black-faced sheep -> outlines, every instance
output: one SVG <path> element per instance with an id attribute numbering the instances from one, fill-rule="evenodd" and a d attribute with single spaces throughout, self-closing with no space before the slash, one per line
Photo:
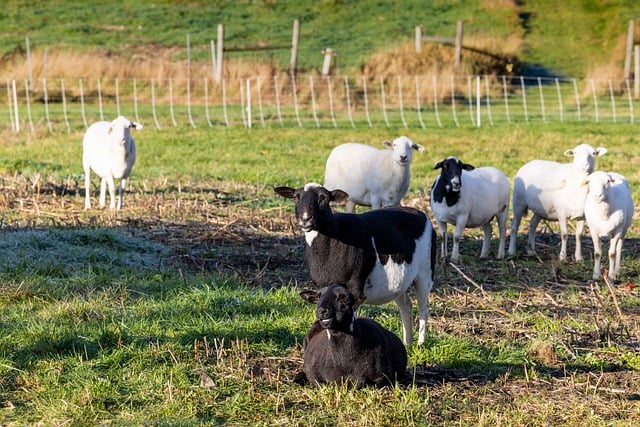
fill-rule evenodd
<path id="1" fill-rule="evenodd" d="M 313 384 L 332 383 L 348 383 L 357 387 L 368 385 L 382 386 L 391 385 L 404 377 L 407 364 L 407 355 L 405 347 L 398 337 L 373 320 L 355 317 L 355 297 L 342 286 L 334 285 L 315 291 L 302 291 L 301 296 L 310 303 L 317 304 L 316 319 L 304 340 L 305 345 L 303 371 L 307 380 Z"/>
<path id="2" fill-rule="evenodd" d="M 453 235 L 453 245 L 451 260 L 455 262 L 459 261 L 459 243 L 463 232 L 465 228 L 481 227 L 483 231 L 483 241 L 480 258 L 487 258 L 489 254 L 492 230 L 491 224 L 492 218 L 497 217 L 499 235 L 498 258 L 503 258 L 505 253 L 506 232 L 509 208 L 510 182 L 505 174 L 494 167 L 487 167 L 475 168 L 471 165 L 465 163 L 454 157 L 450 157 L 435 164 L 434 169 L 441 169 L 441 173 L 436 179 L 431 190 L 430 205 L 435 217 L 441 237 L 441 256 L 445 260 L 447 252 L 447 222 L 456 226 Z"/>
<path id="3" fill-rule="evenodd" d="M 399 308 L 403 325 L 403 341 L 407 346 L 412 343 L 413 317 L 411 303 L 408 293 L 409 286 L 414 283 L 419 310 L 418 344 L 422 344 L 425 340 L 428 314 L 428 298 L 433 284 L 436 234 L 426 214 L 416 209 L 405 207 L 392 207 L 373 210 L 361 214 L 333 213 L 330 206 L 331 201 L 342 202 L 349 196 L 342 190 L 330 191 L 318 184 L 310 183 L 301 188 L 277 187 L 274 191 L 281 196 L 295 201 L 295 213 L 298 224 L 305 234 L 306 246 L 306 258 L 311 278 L 316 287 L 320 288 L 341 282 L 355 296 L 357 303 L 382 304 L 395 300 Z"/>
<path id="4" fill-rule="evenodd" d="M 513 216 L 508 254 L 512 256 L 516 255 L 516 238 L 521 219 L 529 208 L 533 213 L 528 232 L 528 255 L 535 255 L 535 233 L 540 220 L 559 221 L 561 240 L 560 261 L 566 261 L 566 250 L 568 237 L 567 220 L 576 219 L 576 234 L 575 257 L 576 261 L 582 261 L 581 238 L 584 227 L 584 206 L 587 194 L 587 187 L 583 185 L 587 178 L 594 170 L 595 158 L 604 155 L 607 151 L 604 147 L 594 148 L 587 144 L 581 144 L 576 147 L 565 151 L 565 156 L 573 157 L 573 163 L 559 163 L 554 161 L 540 160 L 532 160 L 520 168 L 515 177 L 512 202 Z"/>
<path id="5" fill-rule="evenodd" d="M 124 189 L 136 158 L 136 147 L 135 142 L 130 133 L 130 128 L 142 129 L 143 125 L 133 122 L 122 116 L 118 116 L 113 122 L 103 121 L 93 123 L 87 130 L 83 139 L 83 163 L 85 179 L 85 209 L 90 209 L 91 205 L 90 196 L 90 174 L 92 169 L 101 179 L 99 206 L 104 209 L 106 202 L 106 188 L 108 184 L 110 197 L 110 209 L 121 209 Z M 122 179 L 118 188 L 118 201 L 116 206 L 114 179 Z"/>
<path id="6" fill-rule="evenodd" d="M 410 167 L 413 150 L 421 152 L 425 149 L 404 135 L 392 141 L 382 142 L 389 149 L 379 149 L 359 143 L 347 143 L 339 145 L 332 150 L 326 162 L 324 186 L 329 190 L 340 189 L 346 192 L 349 196 L 344 209 L 348 212 L 354 212 L 355 205 L 370 206 L 375 209 L 385 206 L 398 206 L 408 190 L 410 182 Z"/>

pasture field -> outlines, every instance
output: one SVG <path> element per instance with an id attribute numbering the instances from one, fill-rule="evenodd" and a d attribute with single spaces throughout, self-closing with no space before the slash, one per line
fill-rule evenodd
<path id="1" fill-rule="evenodd" d="M 81 160 L 81 133 L 5 132 L 0 143 L 0 425 L 11 425 L 505 425 L 631 426 L 640 424 L 640 222 L 637 214 L 624 246 L 622 277 L 613 285 L 591 280 L 591 240 L 584 237 L 585 263 L 558 263 L 559 237 L 556 223 L 540 225 L 538 257 L 523 256 L 526 221 L 521 225 L 517 258 L 478 260 L 481 233 L 469 229 L 461 246 L 462 264 L 439 263 L 430 302 L 429 334 L 425 345 L 409 347 L 409 368 L 405 379 L 394 388 L 353 390 L 343 386 L 309 387 L 295 382 L 302 365 L 302 339 L 314 318 L 314 310 L 297 296 L 300 289 L 310 285 L 303 257 L 303 237 L 295 225 L 291 203 L 274 195 L 272 187 L 322 181 L 325 160 L 331 148 L 341 142 L 360 141 L 375 145 L 404 133 L 426 148 L 414 157 L 411 188 L 403 203 L 429 211 L 427 195 L 435 175 L 434 163 L 451 154 L 477 166 L 494 165 L 512 178 L 520 166 L 533 157 L 564 161 L 563 152 L 583 142 L 609 149 L 596 163 L 596 169 L 618 171 L 629 178 L 637 206 L 640 179 L 636 124 L 550 124 L 422 129 L 174 128 L 156 130 L 151 126 L 134 133 L 139 151 L 122 212 L 82 211 L 84 196 Z M 364 306 L 359 314 L 373 318 L 400 334 L 400 318 L 395 305 Z M 94 176 L 92 194 L 96 203 L 98 183 Z"/>

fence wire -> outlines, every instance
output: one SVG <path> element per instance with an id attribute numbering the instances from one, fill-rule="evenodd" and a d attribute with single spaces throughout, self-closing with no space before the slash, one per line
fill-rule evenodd
<path id="1" fill-rule="evenodd" d="M 200 127 L 295 127 L 318 128 L 373 127 L 418 128 L 474 126 L 496 126 L 520 123 L 571 122 L 636 123 L 635 110 L 640 107 L 640 102 L 632 92 L 633 81 L 621 80 L 568 79 L 515 76 L 396 76 L 375 78 L 363 76 L 299 76 L 295 79 L 282 75 L 265 78 L 223 79 L 219 84 L 209 79 L 178 79 L 156 80 L 134 79 L 44 79 L 30 86 L 27 80 L 6 80 L 6 85 L 0 85 L 0 99 L 7 100 L 0 105 L 0 128 L 17 132 L 31 132 L 43 128 L 50 132 L 70 132 L 85 129 L 95 121 L 113 119 L 120 114 L 158 129 L 181 126 Z"/>

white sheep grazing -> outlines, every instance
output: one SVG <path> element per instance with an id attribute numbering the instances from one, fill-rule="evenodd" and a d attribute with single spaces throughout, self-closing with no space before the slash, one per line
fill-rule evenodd
<path id="1" fill-rule="evenodd" d="M 341 189 L 349 195 L 345 208 L 347 212 L 354 212 L 355 205 L 370 206 L 375 209 L 385 206 L 399 206 L 402 199 L 408 190 L 410 179 L 410 167 L 413 149 L 420 152 L 424 151 L 424 147 L 414 142 L 406 136 L 401 136 L 392 141 L 384 141 L 383 145 L 391 149 L 379 149 L 359 143 L 347 143 L 339 145 L 332 150 L 326 162 L 324 187 L 330 190 Z"/>
<path id="2" fill-rule="evenodd" d="M 447 223 L 455 225 L 451 261 L 459 262 L 459 242 L 465 228 L 481 227 L 483 231 L 483 241 L 480 258 L 485 258 L 489 256 L 492 229 L 491 222 L 493 218 L 497 218 L 499 233 L 498 259 L 504 258 L 505 250 L 506 231 L 509 208 L 510 182 L 503 172 L 493 167 L 487 167 L 475 168 L 471 165 L 462 162 L 453 156 L 435 164 L 434 169 L 442 169 L 440 174 L 436 179 L 431 190 L 430 204 L 441 236 L 441 257 L 445 260 L 447 252 Z"/>
<path id="3" fill-rule="evenodd" d="M 631 224 L 634 211 L 634 205 L 629 184 L 625 177 L 616 173 L 594 172 L 587 178 L 588 192 L 584 208 L 585 218 L 592 238 L 594 249 L 594 260 L 593 279 L 597 280 L 601 274 L 600 264 L 602 252 L 601 237 L 610 237 L 610 243 L 608 255 L 609 259 L 609 266 L 608 277 L 614 281 L 620 271 L 621 255 L 623 243 L 626 232 Z"/>
<path id="4" fill-rule="evenodd" d="M 83 163 L 85 178 L 85 210 L 91 208 L 90 193 L 90 173 L 92 169 L 101 179 L 99 206 L 104 209 L 106 200 L 106 185 L 109 185 L 110 203 L 110 209 L 121 209 L 126 180 L 129 176 L 136 158 L 136 144 L 130 133 L 131 128 L 139 129 L 143 127 L 140 123 L 132 122 L 121 115 L 111 122 L 107 121 L 100 121 L 92 124 L 85 133 L 83 140 Z M 120 185 L 118 189 L 118 201 L 116 206 L 114 194 L 115 190 L 114 179 L 121 179 Z"/>
<path id="5" fill-rule="evenodd" d="M 583 261 L 581 246 L 581 238 L 584 227 L 584 205 L 587 193 L 587 187 L 583 185 L 588 176 L 593 172 L 596 157 L 604 155 L 607 151 L 604 147 L 594 148 L 587 144 L 581 144 L 576 147 L 565 151 L 565 156 L 573 157 L 573 163 L 561 163 L 543 160 L 533 160 L 527 163 L 519 169 L 514 180 L 513 196 L 512 200 L 513 216 L 508 254 L 513 257 L 516 252 L 516 237 L 520 222 L 527 209 L 531 209 L 533 215 L 529 225 L 528 234 L 528 255 L 535 255 L 535 231 L 541 219 L 559 222 L 561 240 L 560 261 L 566 261 L 566 250 L 568 237 L 567 226 L 567 220 L 576 219 L 576 232 L 575 259 L 579 262 Z"/>

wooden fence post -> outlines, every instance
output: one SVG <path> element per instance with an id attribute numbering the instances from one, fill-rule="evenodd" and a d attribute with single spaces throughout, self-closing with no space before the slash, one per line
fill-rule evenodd
<path id="1" fill-rule="evenodd" d="M 626 79 L 630 77 L 631 67 L 631 60 L 633 51 L 634 33 L 634 21 L 630 19 L 628 29 L 626 47 L 623 78 Z"/>
<path id="2" fill-rule="evenodd" d="M 217 83 L 220 83 L 222 79 L 223 53 L 224 48 L 223 45 L 223 36 L 224 32 L 222 24 L 218 24 L 217 29 L 217 42 L 216 63 L 214 79 Z"/>
<path id="3" fill-rule="evenodd" d="M 299 37 L 300 23 L 298 19 L 295 19 L 293 24 L 292 39 L 291 53 L 290 62 L 290 74 L 292 77 L 295 76 L 296 69 L 299 44 Z"/>
<path id="4" fill-rule="evenodd" d="M 416 54 L 421 52 L 422 38 L 422 33 L 421 29 L 422 29 L 420 25 L 415 26 L 415 50 Z"/>
<path id="5" fill-rule="evenodd" d="M 331 48 L 327 48 L 321 51 L 324 56 L 323 64 L 322 69 L 322 76 L 324 77 L 328 76 L 330 71 L 331 63 L 332 56 L 336 55 Z"/>
<path id="6" fill-rule="evenodd" d="M 457 23 L 456 30 L 455 49 L 454 68 L 457 72 L 460 68 L 461 60 L 462 43 L 463 37 L 463 23 L 460 19 Z"/>

